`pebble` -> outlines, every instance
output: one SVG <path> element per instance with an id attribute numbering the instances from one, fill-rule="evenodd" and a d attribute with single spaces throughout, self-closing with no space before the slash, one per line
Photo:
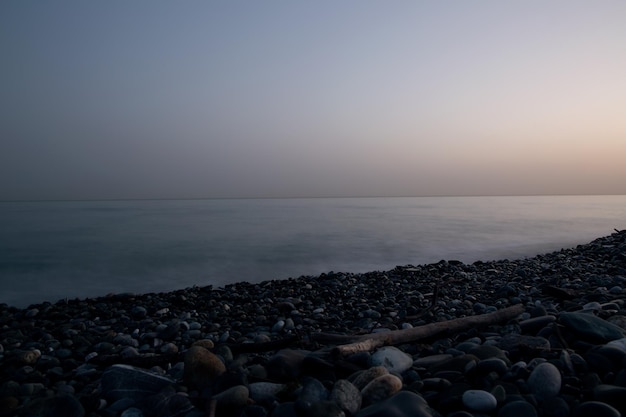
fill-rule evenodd
<path id="1" fill-rule="evenodd" d="M 326 400 L 328 397 L 329 393 L 325 386 L 318 380 L 314 378 L 307 377 L 303 382 L 300 392 L 298 396 L 298 400 L 307 403 L 313 403 Z"/>
<path id="2" fill-rule="evenodd" d="M 21 415 L 28 416 L 52 416 L 75 417 L 85 417 L 85 410 L 80 401 L 73 396 L 68 395 L 49 398 L 40 398 L 28 403 L 20 412 Z"/>
<path id="3" fill-rule="evenodd" d="M 248 387 L 241 385 L 237 385 L 219 393 L 213 396 L 213 399 L 216 400 L 218 407 L 235 408 L 241 408 L 248 404 L 249 400 L 249 391 Z"/>
<path id="4" fill-rule="evenodd" d="M 249 397 L 255 401 L 259 402 L 265 400 L 270 399 L 286 389 L 286 385 L 277 383 L 268 382 L 262 381 L 264 382 L 256 382 L 248 384 L 249 393 Z"/>
<path id="5" fill-rule="evenodd" d="M 535 367 L 528 378 L 528 384 L 531 391 L 539 401 L 556 396 L 560 392 L 562 380 L 560 371 L 557 367 L 550 363 L 544 362 Z"/>
<path id="6" fill-rule="evenodd" d="M 347 380 L 339 379 L 333 386 L 329 399 L 335 402 L 340 408 L 348 413 L 348 415 L 354 415 L 360 410 L 362 403 L 362 397 L 360 392 L 356 386 Z"/>
<path id="7" fill-rule="evenodd" d="M 210 351 L 200 346 L 192 346 L 186 353 L 184 358 L 185 382 L 191 386 L 201 389 L 209 388 L 219 376 L 223 374 L 226 370 L 225 364 L 214 354 Z"/>
<path id="8" fill-rule="evenodd" d="M 489 392 L 481 390 L 468 390 L 463 393 L 462 397 L 462 401 L 465 406 L 471 410 L 477 411 L 486 412 L 493 410 L 497 407 L 497 401 L 494 395 Z"/>
<path id="9" fill-rule="evenodd" d="M 372 366 L 383 366 L 388 369 L 389 372 L 394 372 L 400 374 L 413 366 L 413 358 L 409 355 L 397 348 L 392 346 L 378 348 L 375 353 L 372 354 L 370 362 Z"/>
<path id="10" fill-rule="evenodd" d="M 378 402 L 387 398 L 400 391 L 403 386 L 402 380 L 393 374 L 386 374 L 376 378 L 367 384 L 361 391 L 363 404 L 370 404 Z"/>

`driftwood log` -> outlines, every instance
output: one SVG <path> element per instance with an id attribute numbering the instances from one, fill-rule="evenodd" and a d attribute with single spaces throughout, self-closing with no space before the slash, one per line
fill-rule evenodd
<path id="1" fill-rule="evenodd" d="M 414 342 L 446 332 L 456 332 L 473 327 L 484 326 L 497 323 L 505 322 L 514 318 L 525 311 L 525 307 L 520 304 L 485 314 L 465 317 L 441 322 L 437 322 L 413 328 L 396 330 L 378 333 L 361 335 L 343 335 L 324 333 L 316 333 L 311 336 L 314 341 L 321 343 L 327 343 L 339 345 L 333 349 L 333 354 L 341 356 L 364 351 L 368 351 L 386 345 L 396 345 Z"/>

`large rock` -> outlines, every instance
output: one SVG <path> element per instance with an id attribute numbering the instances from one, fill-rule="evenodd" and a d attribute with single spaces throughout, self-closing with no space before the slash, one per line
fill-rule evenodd
<path id="1" fill-rule="evenodd" d="M 103 396 L 108 399 L 114 401 L 125 398 L 133 399 L 137 401 L 160 392 L 164 388 L 174 384 L 173 380 L 150 371 L 128 365 L 121 364 L 117 364 L 108 368 L 103 372 L 101 382 Z"/>
<path id="2" fill-rule="evenodd" d="M 625 335 L 623 330 L 619 327 L 591 314 L 583 313 L 564 312 L 560 314 L 559 321 L 573 333 L 585 340 L 596 343 L 605 343 L 614 340 L 623 338 Z"/>

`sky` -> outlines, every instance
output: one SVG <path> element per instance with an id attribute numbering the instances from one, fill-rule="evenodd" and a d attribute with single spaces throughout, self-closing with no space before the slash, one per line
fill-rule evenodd
<path id="1" fill-rule="evenodd" d="M 109 1 L 103 2 L 6 0 L 0 4 L 0 200 L 168 198 L 297 197 L 570 194 L 626 194 L 626 4 L 623 0 L 433 1 L 332 1 L 298 2 L 276 1 Z"/>

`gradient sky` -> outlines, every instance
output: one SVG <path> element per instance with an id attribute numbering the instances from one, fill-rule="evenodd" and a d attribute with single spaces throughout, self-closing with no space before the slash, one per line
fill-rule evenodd
<path id="1" fill-rule="evenodd" d="M 243 197 L 564 194 L 626 194 L 626 3 L 622 1 L 361 1 L 269 2 L 59 1 L 7 1 L 0 2 L 0 200 L 53 199 Z"/>

